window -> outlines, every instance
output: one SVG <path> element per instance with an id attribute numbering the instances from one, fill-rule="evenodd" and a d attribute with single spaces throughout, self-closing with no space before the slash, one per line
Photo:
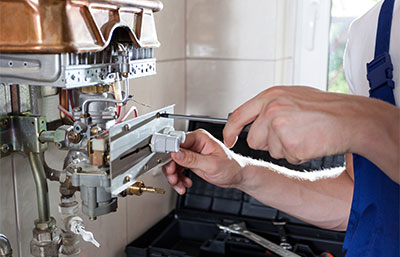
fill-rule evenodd
<path id="1" fill-rule="evenodd" d="M 343 68 L 343 57 L 348 34 L 348 30 L 349 26 L 354 19 L 362 15 L 376 4 L 378 0 L 332 0 L 331 18 L 330 41 L 329 66 L 329 73 L 328 90 L 332 92 L 348 93 L 348 89 Z"/>

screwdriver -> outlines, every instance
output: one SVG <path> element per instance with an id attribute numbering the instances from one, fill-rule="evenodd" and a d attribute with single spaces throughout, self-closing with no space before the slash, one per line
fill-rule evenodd
<path id="1" fill-rule="evenodd" d="M 203 116 L 187 115 L 174 114 L 166 113 L 160 113 L 159 116 L 164 118 L 168 118 L 175 119 L 184 120 L 195 121 L 212 123 L 217 124 L 226 124 L 228 120 L 228 119 L 220 118 L 204 117 Z M 251 123 L 244 127 L 245 128 L 241 131 L 248 132 L 252 123 Z M 228 118 L 229 118 L 230 114 L 229 113 Z"/>

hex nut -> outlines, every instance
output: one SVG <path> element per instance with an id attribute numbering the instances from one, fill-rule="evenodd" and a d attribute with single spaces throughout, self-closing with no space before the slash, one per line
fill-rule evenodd
<path id="1" fill-rule="evenodd" d="M 35 228 L 40 231 L 45 231 L 50 229 L 50 230 L 56 227 L 56 222 L 54 218 L 52 217 L 50 217 L 50 220 L 46 222 L 39 222 L 39 220 L 35 220 Z"/>

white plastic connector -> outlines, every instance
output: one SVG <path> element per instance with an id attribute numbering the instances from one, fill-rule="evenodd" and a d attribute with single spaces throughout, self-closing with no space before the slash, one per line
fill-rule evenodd
<path id="1" fill-rule="evenodd" d="M 178 152 L 181 141 L 179 137 L 177 136 L 168 135 L 168 134 L 155 133 L 152 137 L 151 142 L 151 148 L 152 152 L 161 153 L 163 153 Z"/>
<path id="2" fill-rule="evenodd" d="M 167 133 L 171 136 L 175 136 L 179 138 L 180 140 L 180 144 L 183 144 L 185 142 L 186 138 L 186 132 L 182 131 L 171 131 Z"/>

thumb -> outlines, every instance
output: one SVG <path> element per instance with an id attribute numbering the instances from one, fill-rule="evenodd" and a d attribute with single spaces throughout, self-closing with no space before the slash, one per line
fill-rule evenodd
<path id="1" fill-rule="evenodd" d="M 210 163 L 209 159 L 211 156 L 204 155 L 196 153 L 192 151 L 181 148 L 179 152 L 175 153 L 171 153 L 171 156 L 174 161 L 179 165 L 183 167 L 193 169 L 208 170 L 210 165 Z"/>

